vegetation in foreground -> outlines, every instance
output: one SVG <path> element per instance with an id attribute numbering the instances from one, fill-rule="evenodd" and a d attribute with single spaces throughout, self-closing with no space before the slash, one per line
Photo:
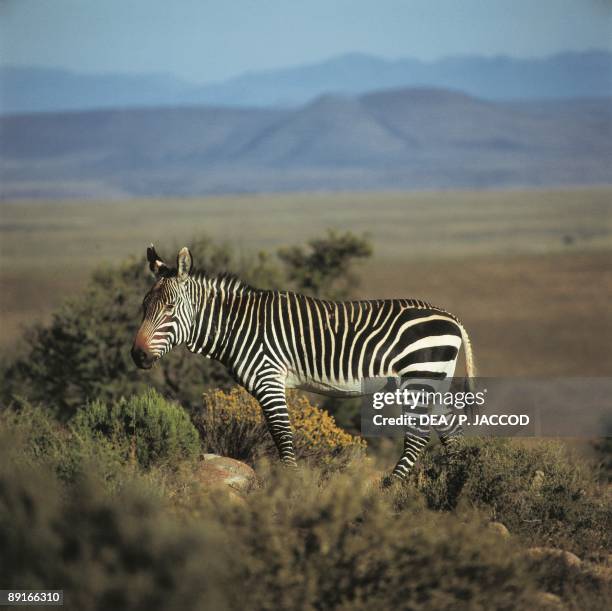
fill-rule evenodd
<path id="1" fill-rule="evenodd" d="M 300 397 L 308 416 L 295 428 L 311 455 L 296 473 L 266 463 L 268 439 L 262 439 L 252 459 L 259 479 L 253 490 L 239 497 L 201 485 L 199 457 L 220 442 L 242 454 L 258 436 L 258 421 L 246 419 L 241 428 L 227 426 L 218 412 L 238 408 L 245 395 L 212 391 L 206 396 L 207 434 L 200 434 L 179 405 L 151 392 L 111 404 L 82 405 L 68 422 L 58 422 L 48 410 L 23 403 L 18 410 L 4 411 L 0 423 L 0 559 L 4 587 L 64 588 L 67 609 L 231 609 L 248 608 L 353 609 L 380 608 L 441 609 L 497 609 L 536 608 L 605 609 L 609 600 L 611 577 L 607 559 L 610 547 L 610 504 L 592 466 L 569 455 L 562 445 L 550 442 L 528 446 L 517 441 L 464 440 L 456 460 L 444 461 L 435 447 L 425 453 L 424 462 L 408 483 L 383 490 L 369 460 L 356 451 L 348 461 L 343 449 L 362 446 L 329 421 L 318 439 L 308 433 L 324 416 Z M 575 564 L 546 550 L 552 547 L 572 551 L 582 559 Z M 491 520 L 503 522 L 510 530 L 509 538 L 490 527 Z"/>

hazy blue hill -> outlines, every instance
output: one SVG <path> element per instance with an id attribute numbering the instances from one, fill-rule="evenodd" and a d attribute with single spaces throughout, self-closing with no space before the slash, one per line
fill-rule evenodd
<path id="1" fill-rule="evenodd" d="M 460 92 L 438 89 L 437 88 L 388 90 L 364 95 L 361 99 L 363 104 L 376 119 L 395 133 L 409 140 L 416 149 L 429 150 L 442 146 L 448 147 L 454 144 L 473 143 L 493 138 L 507 139 L 513 135 L 508 133 L 509 112 L 500 109 L 494 104 Z M 516 125 L 518 116 L 510 119 Z"/>
<path id="2" fill-rule="evenodd" d="M 335 96 L 322 96 L 298 111 L 291 113 L 269 130 L 265 130 L 240 153 L 241 160 L 251 163 L 298 167 L 333 166 L 347 166 L 373 163 L 398 158 L 407 150 L 405 140 L 393 133 L 370 114 L 359 99 Z"/>
<path id="3" fill-rule="evenodd" d="M 323 93 L 357 94 L 379 89 L 426 86 L 461 90 L 478 97 L 493 99 L 553 98 L 612 95 L 612 53 L 600 51 L 565 53 L 542 59 L 517 59 L 501 56 L 489 58 L 473 56 L 457 56 L 430 62 L 408 59 L 388 60 L 361 54 L 350 54 L 314 64 L 245 75 L 216 84 L 204 86 L 188 94 L 186 100 L 196 103 L 218 103 L 230 105 L 299 105 Z"/>
<path id="4" fill-rule="evenodd" d="M 241 104 L 275 106 L 294 106 L 303 104 L 315 98 L 332 92 L 339 94 L 357 94 L 369 90 L 410 84 L 412 74 L 422 66 L 421 61 L 408 59 L 397 61 L 391 61 L 363 54 L 354 53 L 333 58 L 319 63 L 250 73 L 218 83 L 203 86 L 189 93 L 186 99 L 191 102 L 202 103 L 219 103 L 231 105 Z M 423 84 L 427 82 L 426 74 L 422 75 Z"/>
<path id="5" fill-rule="evenodd" d="M 477 96 L 493 99 L 556 98 L 612 95 L 612 54 L 607 51 L 594 51 L 563 53 L 544 58 L 519 59 L 502 56 L 487 58 L 473 56 L 469 57 L 449 57 L 436 62 L 433 68 L 437 86 L 457 88 Z"/>
<path id="6" fill-rule="evenodd" d="M 358 95 L 372 90 L 412 87 L 430 87 L 460 90 L 477 97 L 494 100 L 612 96 L 612 52 L 594 50 L 586 52 L 570 52 L 539 59 L 519 59 L 502 56 L 493 57 L 457 56 L 426 62 L 410 58 L 390 60 L 354 53 L 332 58 L 322 62 L 273 70 L 251 72 L 217 83 L 197 85 L 163 74 L 132 74 L 82 75 L 66 71 L 37 68 L 0 68 L 0 111 L 5 113 L 123 107 L 198 105 L 292 107 L 303 105 L 324 94 Z"/>
<path id="7" fill-rule="evenodd" d="M 204 107 L 204 108 L 106 110 L 82 112 L 46 113 L 8 117 L 0 120 L 2 132 L 1 156 L 24 159 L 68 155 L 77 157 L 86 155 L 103 159 L 113 155 L 165 161 L 169 159 L 193 160 L 205 160 L 209 152 L 214 160 L 230 156 L 269 124 L 283 116 L 282 111 Z"/>
<path id="8" fill-rule="evenodd" d="M 508 102 L 484 100 L 456 91 L 431 88 L 402 88 L 353 96 L 326 95 L 293 110 L 211 107 L 135 109 L 19 115 L 0 118 L 1 197 L 75 197 L 187 195 L 242 191 L 400 189 L 569 185 L 612 183 L 612 98 Z"/>
<path id="9" fill-rule="evenodd" d="M 537 110 L 543 104 L 530 102 L 522 106 L 485 101 L 459 92 L 431 89 L 401 89 L 367 94 L 361 98 L 362 103 L 377 120 L 395 133 L 409 140 L 418 152 L 452 156 L 472 154 L 524 152 L 533 156 L 537 154 L 562 155 L 574 150 L 576 142 L 583 138 L 588 138 L 594 148 L 602 141 L 602 134 L 589 128 L 588 116 L 581 116 L 574 111 L 570 121 L 564 120 L 562 110 L 569 107 L 565 102 L 550 102 L 548 112 L 542 114 Z M 599 108 L 605 106 L 600 99 Z"/>

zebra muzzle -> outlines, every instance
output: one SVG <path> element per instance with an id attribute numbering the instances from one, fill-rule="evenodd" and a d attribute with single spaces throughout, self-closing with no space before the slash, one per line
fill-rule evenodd
<path id="1" fill-rule="evenodd" d="M 134 362 L 138 368 L 143 369 L 150 369 L 152 366 L 155 359 L 144 350 L 140 347 L 134 344 L 131 350 L 131 355 Z"/>

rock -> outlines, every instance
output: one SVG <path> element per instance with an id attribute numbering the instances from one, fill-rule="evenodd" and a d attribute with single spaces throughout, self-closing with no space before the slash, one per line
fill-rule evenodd
<path id="1" fill-rule="evenodd" d="M 526 556 L 530 559 L 536 562 L 550 560 L 566 566 L 564 567 L 580 568 L 582 563 L 581 559 L 571 552 L 559 549 L 547 547 L 535 547 L 527 549 Z"/>
<path id="2" fill-rule="evenodd" d="M 244 494 L 238 492 L 232 488 L 228 487 L 222 492 L 226 495 L 225 496 L 226 501 L 231 505 L 242 506 L 246 506 L 246 500 Z"/>
<path id="3" fill-rule="evenodd" d="M 504 524 L 500 522 L 491 522 L 487 525 L 489 529 L 497 534 L 502 538 L 506 539 L 510 538 L 510 532 Z"/>
<path id="4" fill-rule="evenodd" d="M 544 472 L 540 470 L 536 470 L 536 471 L 532 479 L 531 485 L 530 487 L 532 491 L 539 492 L 542 487 L 545 480 L 545 476 Z"/>
<path id="5" fill-rule="evenodd" d="M 561 598 L 553 593 L 547 592 L 537 592 L 534 597 L 534 601 L 537 605 L 537 608 L 546 609 L 561 609 L 565 608 Z"/>
<path id="6" fill-rule="evenodd" d="M 204 487 L 210 488 L 223 487 L 227 487 L 234 491 L 245 493 L 251 489 L 256 481 L 256 475 L 252 468 L 244 463 L 234 459 L 213 454 L 205 454 L 201 465 L 198 472 L 198 478 Z"/>

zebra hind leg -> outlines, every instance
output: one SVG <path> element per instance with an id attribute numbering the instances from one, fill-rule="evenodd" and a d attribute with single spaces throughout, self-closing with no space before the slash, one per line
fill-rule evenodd
<path id="1" fill-rule="evenodd" d="M 387 486 L 397 481 L 402 481 L 406 479 L 421 453 L 429 440 L 430 432 L 423 431 L 418 434 L 411 432 L 406 432 L 404 439 L 404 449 L 401 457 L 391 474 L 383 480 L 383 484 Z"/>
<path id="2" fill-rule="evenodd" d="M 274 385 L 268 384 L 254 394 L 262 407 L 267 426 L 279 453 L 280 460 L 285 465 L 291 467 L 297 467 L 294 449 L 293 434 L 290 422 L 288 410 L 286 403 L 285 390 L 284 384 Z"/>
<path id="3" fill-rule="evenodd" d="M 462 439 L 464 435 L 464 431 L 462 425 L 457 425 L 452 428 L 441 431 L 437 431 L 440 442 L 445 451 L 447 460 L 448 462 L 452 462 L 457 457 Z"/>

